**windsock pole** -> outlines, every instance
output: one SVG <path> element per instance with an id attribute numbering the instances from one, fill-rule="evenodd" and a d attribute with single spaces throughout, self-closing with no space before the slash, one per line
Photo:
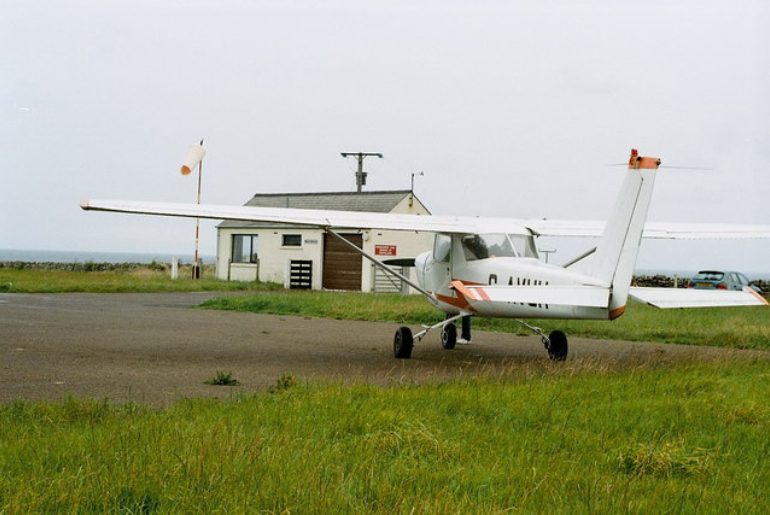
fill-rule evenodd
<path id="1" fill-rule="evenodd" d="M 199 258 L 199 237 L 200 219 L 196 217 L 195 238 L 195 246 L 193 263 L 192 274 L 193 279 L 200 279 L 201 275 L 201 268 Z M 202 168 L 202 158 L 198 163 L 198 176 L 197 189 L 196 204 L 200 205 L 201 201 Z M 204 139 L 202 139 L 199 144 L 203 146 Z"/>
<path id="2" fill-rule="evenodd" d="M 201 139 L 200 144 L 192 146 L 188 152 L 187 157 L 180 169 L 181 175 L 189 175 L 197 163 L 198 174 L 196 204 L 200 206 L 201 198 L 202 170 L 202 161 L 206 151 L 203 147 L 204 140 Z M 195 245 L 192 269 L 192 279 L 200 279 L 201 275 L 201 265 L 199 259 L 199 243 L 200 219 L 196 217 L 195 238 Z"/>

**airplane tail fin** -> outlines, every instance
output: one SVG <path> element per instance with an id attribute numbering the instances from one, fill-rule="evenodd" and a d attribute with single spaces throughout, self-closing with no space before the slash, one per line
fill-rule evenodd
<path id="1" fill-rule="evenodd" d="M 610 319 L 620 316 L 624 311 L 635 264 L 652 194 L 656 172 L 661 162 L 659 158 L 639 156 L 636 149 L 632 149 L 627 172 L 621 189 L 599 242 L 591 264 L 590 275 L 611 286 L 612 294 L 609 307 Z"/>

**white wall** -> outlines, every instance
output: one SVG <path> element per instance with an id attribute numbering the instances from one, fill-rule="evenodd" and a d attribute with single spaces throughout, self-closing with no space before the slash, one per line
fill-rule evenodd
<path id="1" fill-rule="evenodd" d="M 243 280 L 247 277 L 251 277 L 247 271 L 256 269 L 258 265 L 244 264 L 236 264 L 229 268 L 232 247 L 232 236 L 236 234 L 258 234 L 258 250 L 259 265 L 258 277 L 260 281 L 284 284 L 288 262 L 292 260 L 313 260 L 313 289 L 321 289 L 323 237 L 323 232 L 317 229 L 274 228 L 246 229 L 218 229 L 217 277 L 223 280 L 228 280 L 228 268 L 230 269 L 230 280 Z M 298 247 L 282 247 L 282 238 L 283 234 L 298 234 L 302 236 L 302 245 Z"/>

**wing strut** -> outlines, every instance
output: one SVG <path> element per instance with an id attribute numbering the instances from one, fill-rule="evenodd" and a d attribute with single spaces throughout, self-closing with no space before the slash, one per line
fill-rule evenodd
<path id="1" fill-rule="evenodd" d="M 565 269 L 575 264 L 591 255 L 595 253 L 598 247 L 593 247 L 593 248 L 572 259 L 568 262 L 561 266 Z"/>
<path id="2" fill-rule="evenodd" d="M 428 292 L 417 284 L 401 274 L 389 268 L 380 261 L 363 250 L 345 238 L 341 235 L 326 227 L 325 231 L 337 238 L 345 244 L 352 248 L 370 261 L 376 266 L 380 268 L 385 272 L 394 276 L 408 284 L 416 290 L 423 294 L 427 298 L 432 301 L 434 300 L 433 295 Z"/>

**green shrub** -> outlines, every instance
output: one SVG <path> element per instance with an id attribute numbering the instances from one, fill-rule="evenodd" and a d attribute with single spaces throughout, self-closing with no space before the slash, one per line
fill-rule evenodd
<path id="1" fill-rule="evenodd" d="M 288 390 L 293 387 L 297 385 L 298 381 L 292 373 L 284 373 L 277 379 L 276 384 L 270 387 L 269 390 L 270 393 L 277 393 Z"/>
<path id="2" fill-rule="evenodd" d="M 232 372 L 217 371 L 214 377 L 204 381 L 204 384 L 220 386 L 236 386 L 240 384 L 236 379 L 232 377 Z"/>

